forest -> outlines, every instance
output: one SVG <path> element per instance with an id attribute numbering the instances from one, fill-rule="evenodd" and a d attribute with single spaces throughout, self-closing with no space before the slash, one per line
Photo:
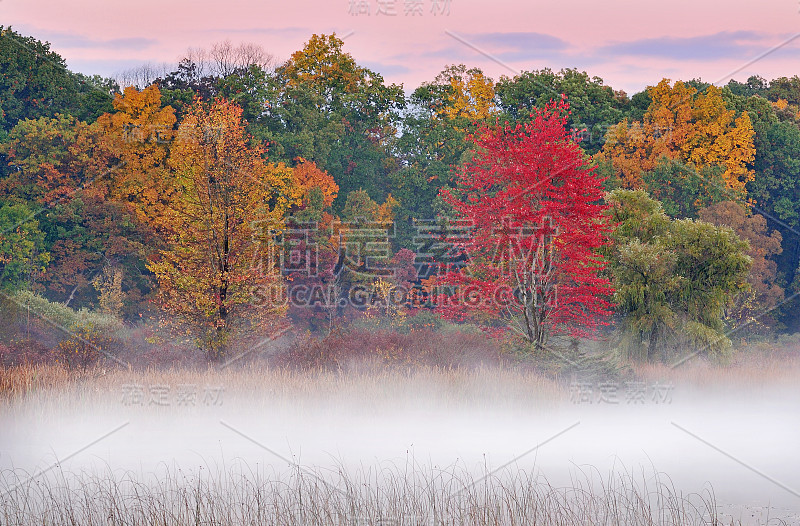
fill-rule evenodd
<path id="1" fill-rule="evenodd" d="M 76 72 L 45 38 L 0 25 L 0 525 L 269 525 L 432 526 L 564 525 L 733 526 L 800 524 L 800 472 L 798 468 L 800 377 L 800 76 L 735 80 L 641 78 L 642 92 L 627 93 L 580 69 L 531 69 L 497 79 L 468 64 L 448 64 L 417 87 L 388 83 L 335 33 L 307 35 L 303 46 L 280 61 L 259 44 L 224 40 L 189 49 L 173 64 L 142 64 L 107 77 Z M 703 37 L 654 39 L 692 43 L 686 55 L 702 55 L 698 41 L 744 61 L 732 40 L 757 34 L 741 31 Z M 514 24 L 487 21 L 496 39 L 538 41 L 549 35 L 513 32 Z M 148 40 L 157 27 L 126 19 L 116 26 Z M 169 24 L 196 23 L 181 6 L 162 6 Z M 228 34 L 219 12 L 192 6 L 220 34 Z M 665 19 L 652 29 L 678 35 Z"/>
<path id="2" fill-rule="evenodd" d="M 328 365 L 364 356 L 393 363 L 448 363 L 465 358 L 461 349 L 439 349 L 434 342 L 445 338 L 487 359 L 544 360 L 567 353 L 580 359 L 675 363 L 699 355 L 723 362 L 748 342 L 774 340 L 800 330 L 800 77 L 734 79 L 721 87 L 700 80 L 652 79 L 646 90 L 629 95 L 578 69 L 539 69 L 493 79 L 466 65 L 446 65 L 438 76 L 416 88 L 386 83 L 381 74 L 358 64 L 337 35 L 314 35 L 282 64 L 257 45 L 222 42 L 191 51 L 168 72 L 143 66 L 109 79 L 72 72 L 48 43 L 0 26 L 0 356 L 3 365 L 48 362 L 82 369 L 97 363 L 225 363 L 291 333 L 303 343 L 278 357 L 281 364 Z"/>

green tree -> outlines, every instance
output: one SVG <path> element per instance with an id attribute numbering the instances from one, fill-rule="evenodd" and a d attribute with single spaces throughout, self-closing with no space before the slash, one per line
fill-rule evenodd
<path id="1" fill-rule="evenodd" d="M 770 82 L 769 87 L 766 91 L 766 97 L 772 101 L 777 101 L 781 99 L 786 100 L 788 103 L 796 105 L 800 104 L 800 78 L 796 75 L 790 78 L 782 77 L 775 79 Z"/>
<path id="2" fill-rule="evenodd" d="M 613 243 L 608 257 L 616 291 L 614 299 L 621 319 L 619 349 L 625 356 L 642 360 L 667 360 L 693 351 L 721 357 L 728 353 L 731 343 L 724 333 L 723 317 L 727 309 L 741 292 L 747 288 L 746 282 L 752 259 L 746 254 L 750 246 L 729 228 L 691 219 L 669 220 L 659 203 L 640 190 L 620 190 L 610 192 L 607 197 L 610 208 L 609 218 L 616 226 L 612 235 Z"/>
<path id="3" fill-rule="evenodd" d="M 180 119 L 189 109 L 196 96 L 206 101 L 221 98 L 236 102 L 243 110 L 243 118 L 249 123 L 248 130 L 251 134 L 259 129 L 258 121 L 265 112 L 269 82 L 268 78 L 272 63 L 272 56 L 257 44 L 243 43 L 235 47 L 228 40 L 214 44 L 210 49 L 193 49 L 179 61 L 176 69 L 165 76 L 154 81 L 161 90 L 164 104 L 175 108 Z"/>
<path id="4" fill-rule="evenodd" d="M 387 175 L 391 191 L 401 205 L 396 209 L 397 247 L 413 249 L 414 219 L 428 220 L 447 209 L 439 197 L 441 188 L 454 186 L 455 172 L 472 156 L 467 135 L 496 116 L 494 85 L 478 68 L 467 69 L 464 65 L 446 67 L 433 81 L 424 83 L 411 94 L 402 126 L 402 135 L 393 143 L 393 152 L 398 161 L 397 169 Z"/>
<path id="5" fill-rule="evenodd" d="M 340 187 L 340 197 L 360 188 L 366 190 L 373 199 L 383 200 L 387 196 L 386 176 L 391 164 L 387 146 L 394 134 L 405 100 L 401 86 L 385 84 L 381 75 L 357 64 L 353 57 L 343 49 L 344 41 L 334 35 L 313 35 L 302 50 L 296 52 L 269 77 L 269 94 L 264 113 L 254 134 L 268 141 L 271 158 L 289 163 L 299 158 L 310 160 L 332 175 Z M 334 203 L 334 208 L 340 210 L 344 203 L 341 197 Z"/>
<path id="6" fill-rule="evenodd" d="M 629 103 L 625 92 L 616 92 L 599 77 L 590 77 L 587 73 L 572 69 L 563 69 L 557 73 L 545 67 L 545 69 L 524 72 L 512 78 L 502 76 L 496 87 L 498 102 L 505 118 L 511 121 L 528 120 L 534 108 L 541 108 L 551 100 L 556 100 L 565 95 L 570 105 L 571 113 L 568 118 L 568 126 L 582 137 L 581 147 L 589 154 L 594 154 L 602 147 L 607 126 L 616 124 L 622 120 L 626 108 Z"/>
<path id="7" fill-rule="evenodd" d="M 98 77 L 88 77 L 70 72 L 63 58 L 50 49 L 49 43 L 40 41 L 32 37 L 23 36 L 9 27 L 0 26 L 0 141 L 20 120 L 53 117 L 58 113 L 67 113 L 85 120 L 91 120 L 107 109 L 111 101 L 111 92 L 115 87 L 112 83 Z"/>
<path id="8" fill-rule="evenodd" d="M 746 82 L 741 83 L 733 79 L 732 78 L 726 86 L 734 95 L 744 97 L 749 97 L 753 95 L 765 96 L 768 88 L 768 82 L 763 78 L 754 74 L 753 76 L 749 77 Z"/>
<path id="9" fill-rule="evenodd" d="M 24 203 L 3 203 L 0 207 L 0 289 L 13 290 L 29 287 L 37 275 L 44 271 L 50 259 L 50 255 L 44 248 L 44 234 L 39 228 L 39 224 L 30 209 Z"/>
<path id="10" fill-rule="evenodd" d="M 791 287 L 793 282 L 800 282 L 800 208 L 800 129 L 794 123 L 781 120 L 777 114 L 775 106 L 760 96 L 743 97 L 734 95 L 730 90 L 725 90 L 726 102 L 739 112 L 746 111 L 752 120 L 754 134 L 755 157 L 751 165 L 756 177 L 747 183 L 747 191 L 755 206 L 754 210 L 766 218 L 769 228 L 777 230 L 783 238 L 782 252 L 773 256 L 778 266 L 778 282 L 784 289 L 796 292 Z M 778 318 L 792 330 L 800 329 L 800 302 L 796 299 L 782 306 Z"/>
<path id="11" fill-rule="evenodd" d="M 646 113 L 652 102 L 648 89 L 637 93 L 630 97 L 630 103 L 627 109 L 627 113 L 625 116 L 629 122 L 643 121 L 645 113 Z"/>
<path id="12" fill-rule="evenodd" d="M 754 324 L 753 329 L 774 323 L 774 318 L 765 316 L 784 299 L 784 291 L 777 279 L 777 265 L 773 257 L 782 252 L 782 235 L 776 230 L 768 231 L 766 217 L 750 212 L 741 204 L 731 201 L 723 201 L 704 208 L 700 209 L 698 215 L 701 220 L 720 226 L 728 226 L 749 244 L 748 255 L 753 259 L 748 278 L 749 290 L 740 296 L 726 315 L 732 323 L 739 324 L 747 323 Z"/>
<path id="13" fill-rule="evenodd" d="M 661 202 L 665 212 L 672 218 L 696 218 L 699 208 L 730 199 L 722 175 L 724 168 L 717 166 L 702 166 L 699 171 L 677 160 L 662 157 L 653 170 L 643 173 L 642 179 L 651 196 Z"/>

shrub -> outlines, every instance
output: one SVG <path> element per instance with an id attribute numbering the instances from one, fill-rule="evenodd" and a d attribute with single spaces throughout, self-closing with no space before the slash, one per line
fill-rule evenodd
<path id="1" fill-rule="evenodd" d="M 59 343 L 57 351 L 58 361 L 71 368 L 79 368 L 85 370 L 96 363 L 104 353 L 111 351 L 112 341 L 106 337 L 95 327 L 89 323 L 82 323 L 75 327 L 70 337 Z"/>
<path id="2" fill-rule="evenodd" d="M 20 291 L 14 294 L 13 299 L 20 309 L 29 309 L 38 316 L 47 320 L 64 329 L 69 329 L 83 325 L 90 325 L 102 333 L 109 334 L 117 331 L 123 328 L 123 322 L 118 318 L 111 315 L 94 312 L 84 309 L 76 311 L 67 306 L 60 303 L 52 302 L 30 291 Z"/>
<path id="3" fill-rule="evenodd" d="M 273 358 L 273 363 L 278 366 L 300 369 L 310 369 L 317 368 L 338 370 L 367 365 L 384 368 L 426 366 L 446 368 L 466 367 L 499 363 L 504 360 L 498 341 L 487 338 L 485 334 L 454 331 L 448 333 L 446 340 L 442 339 L 442 333 L 426 328 L 418 329 L 404 333 L 383 329 L 353 328 L 348 331 L 336 331 L 323 338 L 315 338 L 309 335 L 297 339 L 288 351 Z"/>
<path id="4" fill-rule="evenodd" d="M 51 350 L 35 338 L 26 338 L 19 340 L 11 340 L 5 343 L 0 343 L 0 366 L 8 367 L 26 365 L 36 365 L 50 363 L 53 357 Z"/>

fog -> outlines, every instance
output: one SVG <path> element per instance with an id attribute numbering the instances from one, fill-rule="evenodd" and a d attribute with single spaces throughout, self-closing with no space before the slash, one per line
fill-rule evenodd
<path id="1" fill-rule="evenodd" d="M 64 400 L 35 398 L 4 407 L 0 429 L 0 469 L 35 474 L 48 468 L 63 472 L 125 470 L 147 476 L 167 467 L 194 472 L 239 463 L 281 471 L 299 469 L 320 473 L 415 465 L 443 468 L 457 466 L 479 477 L 500 468 L 533 472 L 557 486 L 568 486 L 573 478 L 586 473 L 633 472 L 650 478 L 657 472 L 669 478 L 679 492 L 696 493 L 712 488 L 723 516 L 751 524 L 800 523 L 800 382 L 785 382 L 773 388 L 732 386 L 704 390 L 678 384 L 671 387 L 667 399 L 646 398 L 634 403 L 620 390 L 614 403 L 590 397 L 582 401 L 574 392 L 552 400 L 532 397 L 528 404 L 523 397 L 482 397 L 482 385 L 431 385 L 428 392 L 416 381 L 406 390 L 376 385 L 362 391 L 356 386 L 336 394 L 314 392 L 314 386 L 290 395 L 276 395 L 270 384 L 257 391 L 227 388 L 214 404 L 127 405 L 119 401 L 120 389 L 105 391 L 77 390 Z M 464 389 L 476 390 L 463 398 Z"/>

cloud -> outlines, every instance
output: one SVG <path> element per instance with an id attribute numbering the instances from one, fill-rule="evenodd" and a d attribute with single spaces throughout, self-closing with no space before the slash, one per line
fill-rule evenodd
<path id="1" fill-rule="evenodd" d="M 482 47 L 488 50 L 496 50 L 492 55 L 505 62 L 518 62 L 529 61 L 533 59 L 552 59 L 558 57 L 563 57 L 570 47 L 569 43 L 555 36 L 534 32 L 495 32 L 493 33 L 481 33 L 469 35 L 464 39 L 472 42 L 478 47 Z"/>
<path id="2" fill-rule="evenodd" d="M 359 65 L 363 66 L 377 73 L 381 74 L 384 78 L 388 76 L 405 74 L 411 71 L 407 66 L 400 64 L 393 64 L 370 61 L 360 61 Z"/>
<path id="3" fill-rule="evenodd" d="M 477 33 L 465 35 L 465 40 L 469 40 L 473 42 L 477 45 L 487 46 L 493 48 L 503 48 L 512 52 L 528 52 L 536 54 L 543 52 L 559 52 L 567 50 L 570 46 L 569 43 L 557 37 L 546 34 L 534 32 L 492 32 L 490 33 Z"/>
<path id="4" fill-rule="evenodd" d="M 541 60 L 550 61 L 567 57 L 570 44 L 563 40 L 547 34 L 532 32 L 507 32 L 461 33 L 452 32 L 445 36 L 448 44 L 423 51 L 398 54 L 389 57 L 392 61 L 414 64 L 420 61 L 434 60 L 442 65 L 463 63 L 468 65 L 485 64 L 488 60 L 503 68 L 503 74 L 515 74 L 519 71 L 533 66 L 519 67 L 519 63 Z"/>
<path id="5" fill-rule="evenodd" d="M 125 38 L 103 39 L 92 38 L 82 34 L 58 31 L 49 31 L 27 26 L 19 26 L 24 34 L 29 34 L 34 35 L 37 39 L 49 42 L 53 48 L 62 49 L 93 49 L 116 50 L 138 50 L 158 45 L 158 39 L 134 37 L 136 38 Z"/>
<path id="6" fill-rule="evenodd" d="M 297 34 L 309 36 L 311 35 L 310 29 L 305 27 L 287 27 L 283 28 L 271 27 L 252 27 L 248 28 L 235 28 L 207 29 L 203 32 L 210 33 L 232 34 L 275 35 L 280 35 L 284 36 Z"/>
<path id="7" fill-rule="evenodd" d="M 632 41 L 609 44 L 598 49 L 598 53 L 602 55 L 651 57 L 678 60 L 709 60 L 732 59 L 747 59 L 765 51 L 770 47 L 766 42 L 770 36 L 765 34 L 753 31 L 741 31 L 729 32 L 725 31 L 710 35 L 705 35 L 690 37 L 664 37 L 641 39 Z"/>

